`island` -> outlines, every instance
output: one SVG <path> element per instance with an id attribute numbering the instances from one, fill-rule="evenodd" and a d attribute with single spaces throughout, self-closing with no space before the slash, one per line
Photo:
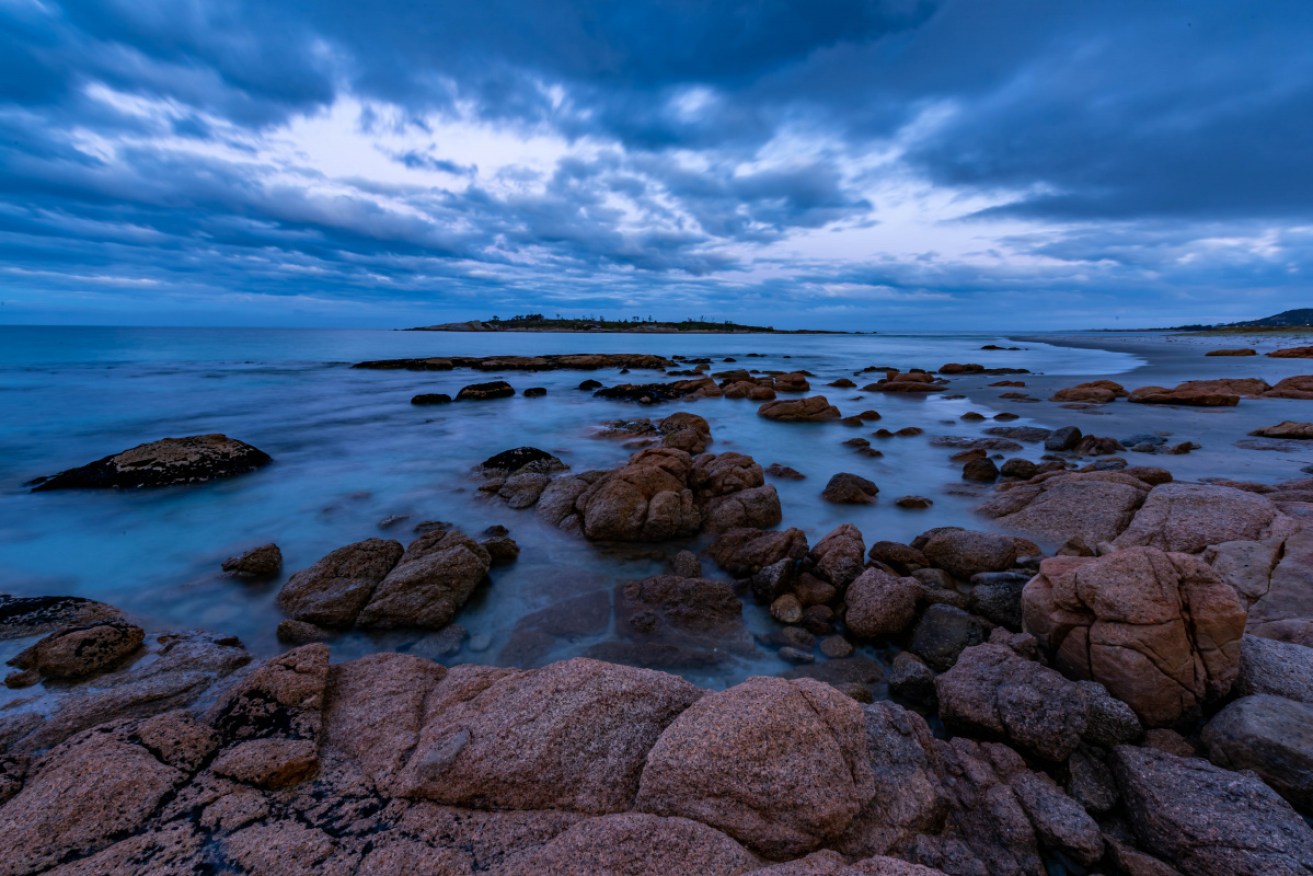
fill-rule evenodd
<path id="1" fill-rule="evenodd" d="M 559 332 L 636 333 L 669 334 L 683 333 L 704 334 L 862 334 L 858 332 L 801 329 L 783 330 L 768 326 L 743 325 L 726 320 L 718 322 L 709 320 L 688 318 L 677 322 L 662 321 L 634 316 L 628 319 L 612 320 L 601 316 L 572 318 L 558 316 L 549 318 L 537 313 L 514 316 L 506 320 L 495 316 L 485 321 L 475 320 L 410 328 L 406 331 L 482 332 Z"/>
<path id="2" fill-rule="evenodd" d="M 1300 308 L 1289 310 L 1270 316 L 1259 319 L 1230 323 L 1208 324 L 1193 324 L 1161 328 L 1121 329 L 1099 329 L 1095 331 L 1103 332 L 1147 331 L 1172 332 L 1186 332 L 1196 334 L 1222 334 L 1297 333 L 1313 331 L 1313 308 Z"/>

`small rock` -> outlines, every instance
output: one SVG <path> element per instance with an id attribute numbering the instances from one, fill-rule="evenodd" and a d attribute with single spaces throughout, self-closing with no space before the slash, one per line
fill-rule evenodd
<path id="1" fill-rule="evenodd" d="M 252 549 L 243 554 L 226 559 L 222 565 L 223 571 L 240 578 L 255 580 L 266 580 L 275 578 L 280 574 L 282 566 L 282 552 L 276 544 L 270 543 Z"/>
<path id="2" fill-rule="evenodd" d="M 822 494 L 822 498 L 831 502 L 843 504 L 871 504 L 879 491 L 878 487 L 871 481 L 858 475 L 844 472 L 834 475 L 829 481 Z"/>
<path id="3" fill-rule="evenodd" d="M 451 403 L 452 399 L 450 395 L 443 393 L 425 393 L 412 396 L 410 404 L 418 406 L 423 406 L 447 404 Z"/>
<path id="4" fill-rule="evenodd" d="M 510 397 L 514 395 L 515 391 L 511 385 L 505 381 L 493 381 L 484 383 L 472 384 L 462 388 L 455 397 L 455 401 L 476 400 L 489 400 Z"/>
<path id="5" fill-rule="evenodd" d="M 1000 472 L 994 461 L 988 458 L 968 460 L 963 467 L 962 479 L 975 482 L 986 483 L 991 483 L 999 477 Z"/>
<path id="6" fill-rule="evenodd" d="M 908 649 L 923 659 L 932 667 L 942 671 L 951 668 L 964 649 L 985 642 L 989 632 L 987 623 L 960 608 L 944 604 L 933 604 L 925 611 L 914 630 Z"/>
<path id="7" fill-rule="evenodd" d="M 932 500 L 926 497 L 914 495 L 908 495 L 898 498 L 894 503 L 901 508 L 911 510 L 922 510 L 930 508 L 933 504 Z"/>
<path id="8" fill-rule="evenodd" d="M 525 389 L 522 394 L 524 398 L 535 398 L 547 396 L 547 389 L 542 387 L 531 387 Z"/>
<path id="9" fill-rule="evenodd" d="M 800 622 L 803 616 L 803 608 L 797 597 L 792 594 L 784 594 L 775 600 L 770 607 L 770 613 L 776 620 L 786 624 L 794 624 Z"/>

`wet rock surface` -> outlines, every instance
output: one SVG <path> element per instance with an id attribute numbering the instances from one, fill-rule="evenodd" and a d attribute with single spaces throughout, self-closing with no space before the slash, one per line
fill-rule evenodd
<path id="1" fill-rule="evenodd" d="M 272 457 L 253 446 L 220 434 L 210 434 L 180 438 L 167 438 L 137 446 L 77 468 L 67 470 L 32 482 L 33 492 L 69 489 L 143 488 L 201 483 L 254 471 L 270 463 Z"/>

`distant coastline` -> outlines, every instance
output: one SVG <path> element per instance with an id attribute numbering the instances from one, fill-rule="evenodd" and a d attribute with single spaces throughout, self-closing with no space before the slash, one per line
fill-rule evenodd
<path id="1" fill-rule="evenodd" d="M 495 317 L 489 320 L 474 320 L 408 328 L 403 331 L 467 332 L 576 333 L 691 334 L 749 334 L 830 335 L 863 334 L 859 332 L 802 329 L 785 330 L 772 327 L 689 319 L 677 322 L 633 319 L 624 320 L 547 318 L 538 313 L 503 320 Z"/>

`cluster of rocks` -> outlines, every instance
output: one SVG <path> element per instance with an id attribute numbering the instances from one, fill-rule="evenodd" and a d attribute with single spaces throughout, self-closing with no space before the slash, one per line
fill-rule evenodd
<path id="1" fill-rule="evenodd" d="M 452 526 L 435 524 L 405 547 L 395 540 L 372 538 L 336 549 L 311 566 L 292 574 L 277 595 L 277 606 L 290 617 L 277 627 L 280 640 L 292 642 L 316 641 L 353 627 L 372 629 L 414 628 L 438 630 L 448 626 L 478 587 L 486 581 L 491 566 L 517 558 L 519 547 L 499 529 L 478 542 Z"/>
<path id="2" fill-rule="evenodd" d="M 890 701 L 864 704 L 815 679 L 755 677 L 722 691 L 707 691 L 666 673 L 579 657 L 530 670 L 468 665 L 448 667 L 411 655 L 381 653 L 334 665 L 324 644 L 307 644 L 256 665 L 236 641 L 169 635 L 140 647 L 132 665 L 47 691 L 43 711 L 0 718 L 0 838 L 6 873 L 328 873 L 663 874 L 671 872 L 917 876 L 1042 875 L 1066 864 L 1093 872 L 1239 874 L 1301 873 L 1313 866 L 1313 832 L 1299 813 L 1310 811 L 1305 722 L 1313 664 L 1305 647 L 1249 637 L 1238 647 L 1237 608 L 1185 555 L 1138 546 L 1100 558 L 1048 558 L 1021 598 L 1026 615 L 1048 620 L 1040 641 L 1001 622 L 955 649 L 925 647 L 924 681 L 948 739 L 915 710 Z M 1002 535 L 933 530 L 911 545 L 876 544 L 868 566 L 859 533 L 842 526 L 809 551 L 797 532 L 728 534 L 714 554 L 747 569 L 781 551 L 800 568 L 791 591 L 842 589 L 849 625 L 886 639 L 907 623 L 932 644 L 946 638 L 923 631 L 932 612 L 967 612 L 936 600 L 916 618 L 934 577 L 1026 562 L 1031 546 Z M 108 607 L 76 600 L 0 601 L 6 634 L 68 636 L 75 626 L 119 617 Z M 732 598 L 705 579 L 676 575 L 633 583 L 635 603 L 685 607 L 684 624 Z M 1194 739 L 1160 728 L 1172 709 L 1162 668 L 1193 684 L 1205 701 L 1240 692 Z M 1079 681 L 1066 662 L 1080 649 L 1047 645 L 1069 611 L 1084 618 L 1094 658 Z M 1120 694 L 1102 680 L 1132 667 L 1113 653 L 1118 647 L 1164 659 Z M 1180 623 L 1187 662 L 1183 670 L 1162 649 Z M 1151 606 L 1162 621 L 1134 624 L 1128 616 Z"/>
<path id="3" fill-rule="evenodd" d="M 1313 375 L 1287 377 L 1273 386 L 1260 378 L 1222 378 L 1186 381 L 1174 387 L 1146 386 L 1128 392 L 1122 385 L 1110 380 L 1098 380 L 1059 390 L 1051 396 L 1051 401 L 1086 404 L 1105 404 L 1123 397 L 1134 403 L 1214 407 L 1235 406 L 1243 398 L 1313 399 Z"/>
<path id="4" fill-rule="evenodd" d="M 503 480 L 493 482 L 496 494 L 518 508 L 535 506 L 539 515 L 560 528 L 599 541 L 628 542 L 655 542 L 690 537 L 702 532 L 720 532 L 739 526 L 775 526 L 783 516 L 776 488 L 765 483 L 763 468 L 749 456 L 733 452 L 715 454 L 702 452 L 713 441 L 706 419 L 680 412 L 659 422 L 660 445 L 639 450 L 622 467 L 553 476 L 542 471 L 507 470 Z"/>
<path id="5" fill-rule="evenodd" d="M 486 371 L 502 371 L 595 370 L 605 368 L 662 370 L 673 367 L 674 362 L 661 356 L 649 354 L 566 354 L 560 355 L 526 356 L 447 357 L 410 358 L 366 361 L 354 364 L 352 368 L 376 370 L 442 371 L 464 368 Z"/>

